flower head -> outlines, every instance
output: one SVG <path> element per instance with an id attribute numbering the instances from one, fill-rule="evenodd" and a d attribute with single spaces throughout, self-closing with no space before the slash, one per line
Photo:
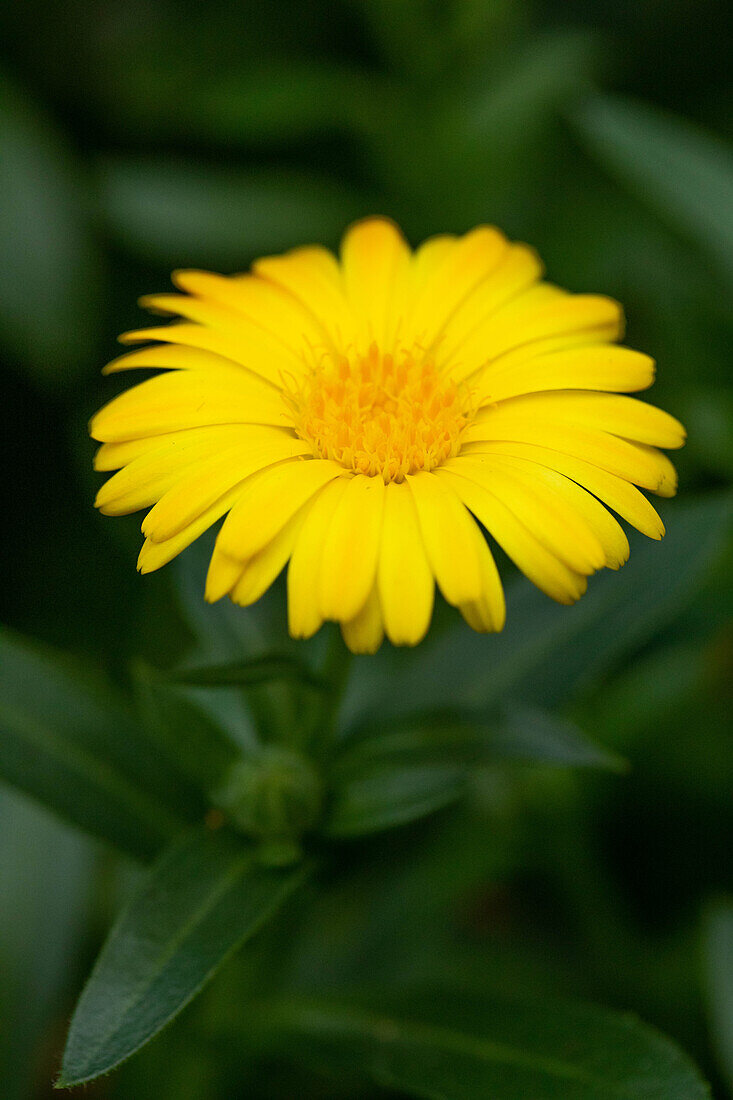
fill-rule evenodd
<path id="1" fill-rule="evenodd" d="M 623 330 L 622 308 L 608 297 L 568 293 L 545 282 L 536 253 L 488 226 L 459 237 L 438 235 L 412 253 L 395 225 L 374 217 L 347 230 L 339 259 L 318 246 L 258 260 L 248 274 L 226 277 L 198 271 L 177 271 L 173 280 L 184 294 L 151 295 L 142 303 L 179 321 L 123 335 L 123 343 L 149 343 L 110 362 L 107 372 L 136 368 L 165 369 L 110 401 L 91 421 L 91 435 L 101 442 L 95 467 L 116 472 L 98 492 L 97 507 L 113 516 L 148 508 L 138 569 L 146 573 L 168 562 L 224 515 L 205 583 L 207 600 L 229 596 L 243 606 L 257 601 L 287 564 L 289 627 L 295 637 L 310 637 L 326 619 L 338 621 L 351 650 L 373 652 L 386 634 L 394 644 L 415 645 L 431 623 L 435 583 L 476 631 L 500 631 L 505 617 L 503 590 L 483 528 L 529 578 L 552 598 L 569 605 L 583 595 L 589 574 L 605 566 L 616 569 L 628 559 L 628 540 L 609 509 L 652 538 L 662 538 L 663 523 L 638 486 L 667 497 L 676 491 L 675 469 L 659 449 L 682 446 L 685 432 L 673 416 L 623 394 L 644 389 L 654 381 L 654 363 L 647 355 L 615 345 Z"/>

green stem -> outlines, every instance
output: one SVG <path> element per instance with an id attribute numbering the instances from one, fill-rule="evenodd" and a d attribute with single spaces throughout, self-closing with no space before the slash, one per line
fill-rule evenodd
<path id="1" fill-rule="evenodd" d="M 334 627 L 323 669 L 323 676 L 330 686 L 324 694 L 316 714 L 316 722 L 311 739 L 311 751 L 315 757 L 321 757 L 328 754 L 334 742 L 340 708 L 348 681 L 352 655 L 342 638 L 339 630 Z"/>

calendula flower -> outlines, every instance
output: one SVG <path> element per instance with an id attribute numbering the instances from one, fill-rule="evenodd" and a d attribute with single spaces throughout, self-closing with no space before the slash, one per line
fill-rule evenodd
<path id="1" fill-rule="evenodd" d="M 629 557 L 627 535 L 608 509 L 653 539 L 665 533 L 660 517 L 636 485 L 666 497 L 675 493 L 675 470 L 658 448 L 680 447 L 685 431 L 673 416 L 623 393 L 646 389 L 654 379 L 654 363 L 648 356 L 615 344 L 624 330 L 621 306 L 606 296 L 573 294 L 542 281 L 542 263 L 527 245 L 510 243 L 495 227 L 480 227 L 461 237 L 437 235 L 412 252 L 392 222 L 373 217 L 348 229 L 339 258 L 317 245 L 258 260 L 247 274 L 226 277 L 196 270 L 176 272 L 172 280 L 183 293 L 148 296 L 142 304 L 179 321 L 125 334 L 123 343 L 156 342 L 115 359 L 106 369 L 165 368 L 111 401 L 91 421 L 91 435 L 101 443 L 95 467 L 116 472 L 99 491 L 97 506 L 112 516 L 147 508 L 139 570 L 159 569 L 224 515 L 207 574 L 206 597 L 250 605 L 264 593 L 287 564 L 289 628 L 294 637 L 310 637 L 326 619 L 339 621 L 346 643 L 355 653 L 376 651 L 385 633 L 395 645 L 415 645 L 426 634 L 432 614 L 435 584 L 476 631 L 499 631 L 506 619 L 503 589 L 485 533 L 493 537 L 528 578 L 555 600 L 570 605 L 585 592 L 588 576 L 605 565 L 616 570 Z"/>

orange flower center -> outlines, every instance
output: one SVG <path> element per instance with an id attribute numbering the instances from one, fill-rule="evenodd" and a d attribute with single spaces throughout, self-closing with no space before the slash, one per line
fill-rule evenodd
<path id="1" fill-rule="evenodd" d="M 373 342 L 367 353 L 325 357 L 313 367 L 304 381 L 286 394 L 299 436 L 311 445 L 315 456 L 334 460 L 348 469 L 370 476 L 382 476 L 385 482 L 402 481 L 407 474 L 434 468 L 458 452 L 461 434 L 469 415 L 466 392 L 438 372 L 434 362 L 418 350 L 384 354 Z"/>

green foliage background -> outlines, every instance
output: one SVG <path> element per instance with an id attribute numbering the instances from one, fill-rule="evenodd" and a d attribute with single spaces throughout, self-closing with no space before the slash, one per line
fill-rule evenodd
<path id="1" fill-rule="evenodd" d="M 733 461 L 733 101 L 728 71 L 733 10 L 719 0 L 585 0 L 250 0 L 187 5 L 169 0 L 28 0 L 0 9 L 0 367 L 2 371 L 6 565 L 0 585 L 0 621 L 34 641 L 23 665 L 14 633 L 1 643 L 0 762 L 3 777 L 83 826 L 85 795 L 63 771 L 41 775 L 36 755 L 11 757 L 17 714 L 36 704 L 50 723 L 80 715 L 33 646 L 48 644 L 103 681 L 80 743 L 124 741 L 129 713 L 110 718 L 110 703 L 191 654 L 219 665 L 258 651 L 255 630 L 273 631 L 266 616 L 205 611 L 201 555 L 143 579 L 136 575 L 137 521 L 97 517 L 86 418 L 123 383 L 100 379 L 99 367 L 116 354 L 115 333 L 139 325 L 138 295 L 164 289 L 175 266 L 239 270 L 260 254 L 315 240 L 334 246 L 348 221 L 374 211 L 394 216 L 411 240 L 488 221 L 539 248 L 552 280 L 575 291 L 609 292 L 627 307 L 629 343 L 657 357 L 660 375 L 650 398 L 686 422 L 690 444 L 677 456 L 682 500 L 661 506 L 670 539 L 648 554 L 637 539 L 623 574 L 595 578 L 577 610 L 548 608 L 520 581 L 510 589 L 508 632 L 499 638 L 469 639 L 438 621 L 423 653 L 356 660 L 346 697 L 346 714 L 396 722 L 406 698 L 413 709 L 473 708 L 491 728 L 489 761 L 476 766 L 469 797 L 423 822 L 363 840 L 221 972 L 207 992 L 141 1054 L 84 1094 L 114 1100 L 382 1096 L 401 1083 L 383 1074 L 379 1093 L 348 1068 L 303 1067 L 257 1041 L 257 1018 L 244 1010 L 253 990 L 339 990 L 345 982 L 385 981 L 394 990 L 449 980 L 463 990 L 462 1012 L 480 990 L 573 997 L 635 1012 L 694 1056 L 719 1097 L 733 1096 L 733 888 L 731 542 L 725 519 Z M 0 788 L 0 1093 L 7 1100 L 49 1097 L 74 1001 L 113 919 L 141 875 L 135 863 L 66 824 L 9 785 Z M 155 852 L 179 820 L 203 814 L 192 790 L 183 810 L 145 774 L 150 806 L 130 799 L 124 835 L 114 814 L 93 830 L 142 858 Z M 346 835 L 384 790 L 383 763 L 367 754 L 358 803 L 342 808 L 332 831 Z M 435 809 L 452 800 L 452 748 L 428 796 Z M 542 726 L 548 712 L 555 723 L 575 722 L 592 741 L 578 743 Z M 519 711 L 497 725 L 492 708 L 508 694 Z M 132 785 L 140 765 L 117 750 Z M 273 1027 L 298 1029 L 272 1006 Z M 227 718 L 239 701 L 226 689 Z"/>

